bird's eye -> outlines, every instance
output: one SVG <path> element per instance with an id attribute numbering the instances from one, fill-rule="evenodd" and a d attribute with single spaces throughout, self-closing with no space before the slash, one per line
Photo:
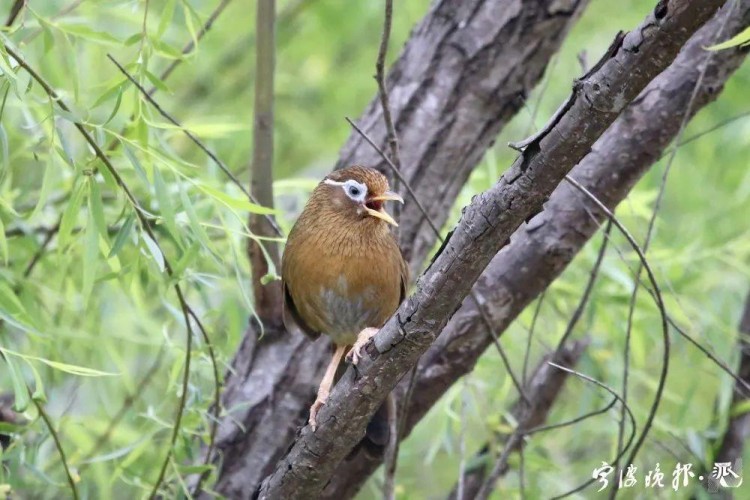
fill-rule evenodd
<path id="1" fill-rule="evenodd" d="M 356 197 L 360 195 L 360 193 L 361 193 L 359 188 L 355 186 L 350 186 L 349 189 L 349 195 L 353 197 Z"/>

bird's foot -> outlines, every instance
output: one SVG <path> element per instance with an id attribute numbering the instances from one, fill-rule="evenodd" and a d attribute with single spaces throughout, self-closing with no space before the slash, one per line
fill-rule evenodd
<path id="1" fill-rule="evenodd" d="M 320 410 L 325 404 L 325 400 L 318 398 L 313 404 L 310 409 L 310 413 L 308 422 L 314 432 L 317 427 L 317 415 Z"/>
<path id="2" fill-rule="evenodd" d="M 363 356 L 362 350 L 365 346 L 379 330 L 378 328 L 366 328 L 359 333 L 356 341 L 347 355 L 346 361 L 356 366 L 359 362 L 359 361 Z"/>

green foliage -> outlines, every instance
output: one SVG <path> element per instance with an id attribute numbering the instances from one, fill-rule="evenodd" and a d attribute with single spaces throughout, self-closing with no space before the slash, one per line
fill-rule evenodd
<path id="1" fill-rule="evenodd" d="M 720 50 L 729 48 L 734 47 L 744 47 L 750 44 L 750 26 L 744 30 L 728 40 L 710 47 L 709 50 Z"/>
<path id="2" fill-rule="evenodd" d="M 169 449 L 178 403 L 185 396 L 183 416 L 162 490 L 168 498 L 183 495 L 186 476 L 204 471 L 197 448 L 209 439 L 215 372 L 203 336 L 194 332 L 189 383 L 183 386 L 187 329 L 173 285 L 179 284 L 208 331 L 222 374 L 230 362 L 253 308 L 246 250 L 248 212 L 277 214 L 286 229 L 318 177 L 328 170 L 350 130 L 343 117 L 357 115 L 377 91 L 372 77 L 382 21 L 380 2 L 279 1 L 275 160 L 277 211 L 255 205 L 176 127 L 162 119 L 106 57 L 109 52 L 144 86 L 155 88 L 158 102 L 205 142 L 246 185 L 250 154 L 253 83 L 253 11 L 247 2 L 232 2 L 194 51 L 181 55 L 183 45 L 194 40 L 217 1 L 183 0 L 68 2 L 31 2 L 1 38 L 49 82 L 71 110 L 64 112 L 4 50 L 0 50 L 0 257 L 0 387 L 15 394 L 15 408 L 29 420 L 27 425 L 0 428 L 17 433 L 12 445 L 1 454 L 0 489 L 31 498 L 57 498 L 70 495 L 60 457 L 34 402 L 45 405 L 82 498 L 130 498 L 149 495 Z M 729 362 L 735 361 L 736 323 L 750 273 L 750 247 L 746 225 L 750 176 L 746 170 L 749 122 L 739 120 L 679 149 L 649 259 L 665 289 L 671 315 Z M 494 351 L 488 353 L 465 383 L 454 386 L 403 447 L 398 480 L 401 498 L 437 496 L 450 489 L 458 471 L 460 426 L 465 426 L 466 450 L 471 454 L 496 431 L 510 429 L 505 417 L 516 394 Z M 462 193 L 455 211 L 493 183 L 515 156 L 502 144 L 524 137 L 554 111 L 580 72 L 575 56 L 585 46 L 592 60 L 605 50 L 614 32 L 634 26 L 652 6 L 648 1 L 615 4 L 595 0 L 546 74 L 550 83 L 530 98 L 530 108 L 540 107 L 533 125 L 523 112 L 506 129 Z M 717 431 L 711 410 L 717 397 L 720 416 L 747 410 L 746 406 L 730 407 L 731 380 L 695 351 L 677 339 L 666 398 L 640 466 L 676 462 L 656 443 L 681 439 L 704 455 Z M 608 414 L 562 432 L 535 436 L 526 451 L 526 481 L 530 498 L 558 493 L 589 478 L 594 465 L 610 458 L 616 438 L 615 414 Z M 613 238 L 623 256 L 611 251 L 579 330 L 595 338 L 579 369 L 615 387 L 621 383 L 623 333 L 635 259 L 620 237 Z M 589 245 L 550 290 L 537 325 L 532 362 L 555 343 L 576 304 L 596 254 L 598 240 Z M 634 331 L 631 392 L 636 416 L 642 419 L 649 405 L 659 359 L 657 316 L 647 293 L 640 293 Z M 689 137 L 747 109 L 748 68 L 735 76 L 719 101 L 698 115 L 686 132 Z M 660 181 L 659 167 L 646 177 L 617 213 L 641 240 Z M 573 379 L 549 421 L 558 422 L 602 406 L 606 398 L 597 390 Z M 390 61 L 429 2 L 396 2 Z M 514 360 L 522 359 L 532 311 L 526 311 L 502 340 Z M 82 123 L 113 164 L 114 173 L 95 156 L 74 124 Z M 499 498 L 518 495 L 517 478 L 513 473 L 500 484 Z M 361 495 L 377 497 L 375 479 Z M 181 64 L 165 79 L 161 73 L 176 60 Z"/>

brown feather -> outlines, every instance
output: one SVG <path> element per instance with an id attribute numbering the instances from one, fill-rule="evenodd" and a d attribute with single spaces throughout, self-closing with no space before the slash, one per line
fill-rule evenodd
<path id="1" fill-rule="evenodd" d="M 348 198 L 341 187 L 320 182 L 289 235 L 282 262 L 282 275 L 285 291 L 285 322 L 315 339 L 321 332 L 330 335 L 336 344 L 351 345 L 360 331 L 366 327 L 381 327 L 397 308 L 405 296 L 409 273 L 394 236 L 384 221 L 363 213 L 352 200 Z M 370 195 L 378 195 L 388 190 L 388 183 L 384 176 L 374 170 L 361 167 L 352 167 L 332 173 L 328 178 L 340 182 L 351 178 L 366 185 Z"/>

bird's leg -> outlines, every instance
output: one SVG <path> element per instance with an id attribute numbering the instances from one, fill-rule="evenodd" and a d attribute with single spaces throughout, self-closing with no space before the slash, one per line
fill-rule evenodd
<path id="1" fill-rule="evenodd" d="M 371 328 L 369 327 L 364 329 L 359 333 L 356 341 L 349 352 L 345 360 L 356 366 L 363 355 L 362 349 L 379 330 L 378 328 Z"/>
<path id="2" fill-rule="evenodd" d="M 337 346 L 334 354 L 327 368 L 318 390 L 316 400 L 310 409 L 309 424 L 315 432 L 317 425 L 317 413 L 327 401 L 334 379 L 337 369 L 346 350 L 346 346 Z"/>

